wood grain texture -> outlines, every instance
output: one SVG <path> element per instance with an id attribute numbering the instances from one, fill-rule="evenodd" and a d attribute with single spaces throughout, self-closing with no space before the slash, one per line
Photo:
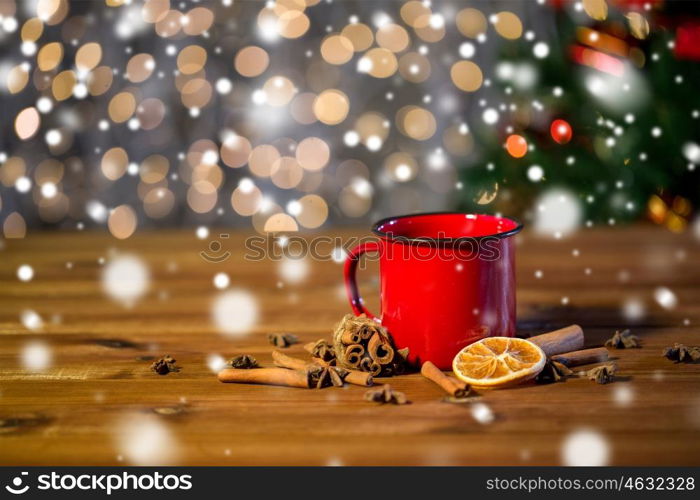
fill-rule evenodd
<path id="1" fill-rule="evenodd" d="M 219 383 L 207 364 L 213 353 L 228 358 L 245 353 L 255 356 L 263 366 L 273 366 L 267 333 L 285 331 L 298 335 L 301 342 L 284 352 L 306 359 L 302 344 L 324 337 L 329 339 L 334 325 L 349 310 L 342 286 L 342 266 L 331 261 L 311 263 L 306 280 L 288 284 L 280 275 L 277 261 L 248 262 L 243 259 L 245 233 L 221 241 L 232 256 L 220 265 L 206 262 L 198 254 L 208 246 L 191 231 L 141 233 L 123 242 L 102 234 L 49 232 L 3 242 L 0 264 L 0 464 L 217 464 L 221 465 L 502 464 L 560 464 L 562 443 L 571 432 L 585 428 L 599 431 L 609 443 L 612 464 L 700 464 L 700 364 L 674 364 L 660 356 L 663 347 L 674 342 L 700 345 L 696 324 L 700 323 L 700 247 L 690 235 L 675 235 L 654 227 L 591 230 L 561 241 L 538 239 L 526 232 L 518 237 L 518 302 L 520 335 L 535 334 L 576 323 L 584 328 L 587 346 L 601 345 L 617 328 L 630 327 L 642 340 L 643 348 L 611 351 L 622 380 L 602 387 L 584 379 L 484 393 L 481 398 L 496 414 L 491 424 L 480 424 L 471 415 L 471 405 L 443 403 L 441 388 L 417 374 L 390 379 L 391 386 L 407 395 L 412 405 L 381 406 L 363 401 L 364 387 L 314 390 Z M 128 309 L 107 299 L 100 286 L 101 260 L 122 253 L 138 254 L 151 268 L 151 287 L 145 297 Z M 249 334 L 237 337 L 220 335 L 209 318 L 212 301 L 221 293 L 211 282 L 217 272 L 229 273 L 232 287 L 249 291 L 261 309 L 257 323 Z M 40 373 L 23 369 L 22 352 L 33 342 L 44 343 L 52 354 L 51 366 Z M 145 356 L 173 355 L 183 370 L 163 377 L 152 373 Z M 361 286 L 371 310 L 377 310 L 376 266 L 361 271 Z M 678 306 L 667 311 L 654 302 L 654 290 L 663 285 L 677 294 Z M 42 331 L 29 331 L 19 321 L 22 310 L 34 310 L 45 320 Z M 625 301 L 637 301 L 646 312 L 639 319 L 624 319 Z M 20 264 L 32 264 L 36 275 L 31 282 L 18 282 L 15 271 Z M 364 235 L 361 231 L 339 231 L 332 236 Z"/>

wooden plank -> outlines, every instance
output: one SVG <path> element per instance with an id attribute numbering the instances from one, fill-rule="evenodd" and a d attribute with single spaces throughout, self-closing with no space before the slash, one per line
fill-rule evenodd
<path id="1" fill-rule="evenodd" d="M 593 429 L 603 435 L 611 450 L 610 464 L 696 465 L 700 459 L 700 365 L 674 364 L 660 356 L 663 347 L 674 342 L 700 345 L 695 325 L 700 321 L 700 245 L 689 235 L 674 235 L 656 227 L 639 227 L 620 229 L 591 229 L 565 240 L 544 240 L 527 233 L 518 238 L 518 299 L 520 334 L 537 333 L 575 322 L 583 325 L 588 345 L 599 345 L 618 328 L 631 327 L 644 343 L 641 349 L 613 351 L 623 380 L 603 387 L 581 378 L 546 386 L 531 385 L 483 394 L 480 401 L 491 409 L 496 419 L 486 425 L 473 419 L 471 404 L 444 404 L 439 388 L 415 374 L 387 380 L 393 387 L 406 393 L 413 404 L 402 406 L 378 406 L 363 401 L 363 387 L 315 390 L 220 384 L 208 366 L 211 355 L 253 354 L 262 364 L 271 364 L 267 333 L 288 330 L 305 342 L 329 336 L 335 323 L 348 311 L 342 283 L 342 266 L 334 262 L 310 262 L 308 276 L 299 283 L 286 283 L 279 273 L 279 262 L 244 260 L 244 233 L 234 233 L 221 243 L 233 255 L 220 265 L 206 262 L 199 255 L 209 242 L 198 240 L 192 231 L 162 231 L 140 234 L 121 242 L 99 233 L 47 232 L 5 242 L 0 267 L 0 463 L 4 465 L 141 463 L 248 465 L 491 464 L 560 464 L 563 440 L 577 429 Z M 152 278 L 148 295 L 128 309 L 107 299 L 100 288 L 101 260 L 120 253 L 136 254 L 148 264 Z M 260 318 L 247 336 L 221 336 L 210 320 L 211 303 L 220 292 L 211 282 L 217 272 L 229 273 L 232 288 L 248 290 L 259 304 Z M 33 341 L 49 347 L 51 366 L 43 372 L 30 372 L 22 364 L 22 353 Z M 144 356 L 174 355 L 183 371 L 165 376 L 153 374 Z M 359 274 L 369 307 L 377 310 L 376 264 Z M 678 305 L 667 311 L 654 301 L 654 290 L 662 285 L 674 291 Z M 19 322 L 21 312 L 30 309 L 40 314 L 45 324 L 41 331 L 29 331 Z M 623 309 L 627 300 L 637 300 L 646 313 L 637 319 L 624 318 Z M 31 264 L 36 274 L 31 282 L 18 282 L 15 272 L 21 264 Z M 347 239 L 364 233 L 345 230 L 332 234 Z M 289 354 L 305 356 L 300 346 L 293 346 Z"/>

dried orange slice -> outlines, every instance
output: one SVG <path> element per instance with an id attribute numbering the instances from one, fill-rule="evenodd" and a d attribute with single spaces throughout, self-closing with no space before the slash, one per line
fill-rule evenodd
<path id="1" fill-rule="evenodd" d="M 527 340 L 517 338 L 501 337 L 487 337 L 471 344 L 460 351 L 453 360 L 453 370 L 456 376 L 463 381 L 478 389 L 502 388 L 520 383 L 534 378 L 544 367 L 547 357 L 540 347 Z"/>

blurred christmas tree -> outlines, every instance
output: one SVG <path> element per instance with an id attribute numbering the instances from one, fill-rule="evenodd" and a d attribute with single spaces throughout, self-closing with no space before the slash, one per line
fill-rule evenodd
<path id="1" fill-rule="evenodd" d="M 560 0 L 553 2 L 559 35 L 559 46 L 551 46 L 526 35 L 521 43 L 508 47 L 496 69 L 496 79 L 508 99 L 498 107 L 484 107 L 483 120 L 487 125 L 502 124 L 501 134 L 493 135 L 493 129 L 474 127 L 474 136 L 484 149 L 481 163 L 462 170 L 462 209 L 523 213 L 546 231 L 561 233 L 580 224 L 614 223 L 648 217 L 674 231 L 684 231 L 694 206 L 700 205 L 700 188 L 696 166 L 700 161 L 700 99 L 700 2 L 618 1 L 609 5 L 603 0 L 586 0 L 577 3 Z M 537 211 L 549 211 L 543 222 Z"/>

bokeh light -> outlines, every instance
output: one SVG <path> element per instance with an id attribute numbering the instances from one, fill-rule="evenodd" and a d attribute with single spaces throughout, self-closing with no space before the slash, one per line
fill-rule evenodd
<path id="1" fill-rule="evenodd" d="M 509 154 L 515 158 L 519 158 L 524 157 L 528 150 L 527 142 L 523 136 L 515 134 L 513 134 L 507 137 L 506 144 L 506 148 Z"/>
<path id="2" fill-rule="evenodd" d="M 269 56 L 265 50 L 256 46 L 249 46 L 242 49 L 236 54 L 234 64 L 236 71 L 243 76 L 252 78 L 261 74 L 266 70 L 269 64 Z"/>
<path id="3" fill-rule="evenodd" d="M 452 66 L 450 72 L 451 78 L 456 87 L 466 92 L 473 92 L 477 90 L 481 87 L 483 80 L 483 75 L 478 65 L 470 61 L 459 61 Z"/>
<path id="4" fill-rule="evenodd" d="M 483 13 L 477 9 L 473 8 L 466 8 L 459 11 L 456 17 L 456 25 L 461 34 L 465 36 L 465 37 L 474 38 L 486 32 L 487 28 L 487 20 Z"/>
<path id="5" fill-rule="evenodd" d="M 341 91 L 336 89 L 330 89 L 323 92 L 316 97 L 313 104 L 313 111 L 318 120 L 323 123 L 329 125 L 336 125 L 344 121 L 348 114 L 350 105 L 347 95 Z"/>
<path id="6" fill-rule="evenodd" d="M 519 38 L 522 34 L 523 30 L 522 23 L 517 15 L 508 11 L 502 11 L 492 16 L 492 22 L 497 33 L 504 38 L 512 40 Z"/>
<path id="7" fill-rule="evenodd" d="M 137 228 L 137 217 L 135 211 L 128 205 L 120 205 L 112 210 L 109 215 L 108 222 L 108 227 L 111 234 L 118 239 L 125 239 L 131 236 Z"/>

